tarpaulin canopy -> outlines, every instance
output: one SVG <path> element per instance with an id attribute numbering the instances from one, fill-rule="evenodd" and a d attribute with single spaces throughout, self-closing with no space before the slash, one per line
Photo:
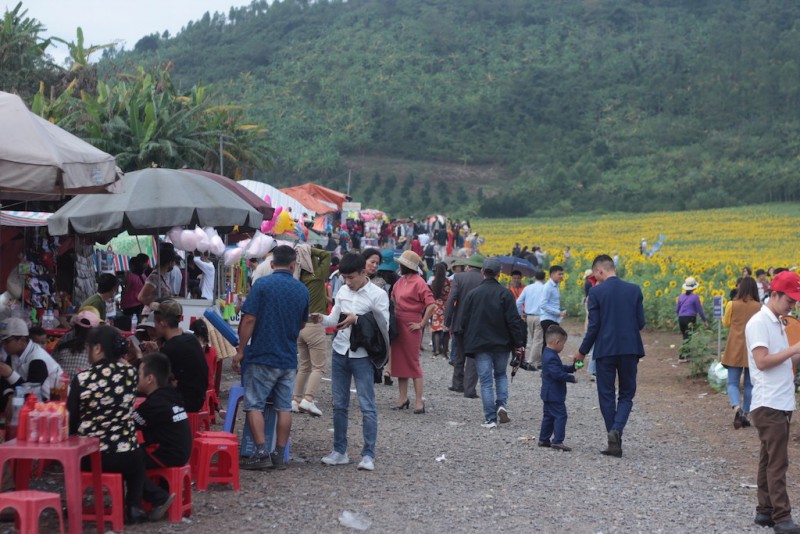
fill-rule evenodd
<path id="1" fill-rule="evenodd" d="M 256 194 L 238 182 L 224 176 L 202 170 L 184 169 L 184 172 L 190 172 L 202 175 L 222 185 L 230 190 L 260 212 L 266 220 L 271 219 L 275 210 L 269 202 L 265 201 L 264 197 Z"/>
<path id="2" fill-rule="evenodd" d="M 118 180 L 122 173 L 116 168 L 115 158 L 53 124 L 30 112 L 19 97 L 8 93 L 0 92 L 0 194 L 6 198 L 33 198 L 39 196 L 105 192 L 106 187 Z"/>
<path id="3" fill-rule="evenodd" d="M 292 213 L 298 216 L 305 212 L 313 216 L 317 211 L 306 206 L 295 198 L 276 188 L 266 183 L 252 180 L 242 180 L 237 183 L 251 191 L 258 196 L 263 199 L 274 208 L 282 207 L 283 209 L 291 208 Z"/>
<path id="4" fill-rule="evenodd" d="M 336 211 L 341 211 L 343 203 L 349 201 L 350 197 L 343 193 L 312 183 L 307 183 L 302 185 L 288 188 L 280 189 L 284 192 L 299 200 L 304 204 L 315 210 L 315 206 L 321 208 L 316 210 L 319 213 L 330 213 Z M 324 205 L 326 209 L 320 207 Z"/>
<path id="5" fill-rule="evenodd" d="M 52 214 L 47 212 L 17 211 L 9 211 L 5 210 L 0 212 L 0 225 L 4 226 L 25 227 L 32 227 L 47 226 L 47 221 Z"/>

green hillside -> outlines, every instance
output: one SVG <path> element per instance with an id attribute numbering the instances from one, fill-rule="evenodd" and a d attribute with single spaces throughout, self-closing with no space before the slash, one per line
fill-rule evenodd
<path id="1" fill-rule="evenodd" d="M 451 210 L 468 205 L 485 215 L 528 215 L 570 211 L 634 211 L 691 209 L 799 199 L 800 91 L 800 3 L 774 0 L 426 0 L 276 1 L 270 5 L 262 0 L 226 13 L 209 14 L 189 24 L 176 36 L 154 34 L 139 41 L 132 52 L 108 52 L 101 70 L 131 63 L 173 61 L 173 77 L 186 88 L 197 82 L 213 83 L 228 98 L 250 105 L 249 113 L 265 121 L 273 136 L 278 166 L 266 178 L 278 184 L 314 180 L 343 187 L 349 168 L 356 174 L 355 196 L 369 196 L 370 205 L 402 211 Z"/>

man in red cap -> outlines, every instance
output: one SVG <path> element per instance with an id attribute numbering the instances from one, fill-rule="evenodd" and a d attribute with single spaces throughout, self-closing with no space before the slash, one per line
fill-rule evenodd
<path id="1" fill-rule="evenodd" d="M 784 271 L 775 276 L 771 285 L 769 301 L 747 323 L 745 331 L 751 380 L 753 385 L 751 408 L 751 421 L 758 431 L 761 444 L 757 478 L 757 502 L 755 524 L 762 526 L 773 527 L 776 533 L 800 533 L 800 526 L 792 520 L 790 500 L 786 489 L 786 472 L 788 465 L 788 447 L 791 416 L 796 407 L 793 365 L 800 363 L 800 343 L 790 346 L 779 317 L 790 313 L 800 299 L 800 275 L 790 271 Z"/>

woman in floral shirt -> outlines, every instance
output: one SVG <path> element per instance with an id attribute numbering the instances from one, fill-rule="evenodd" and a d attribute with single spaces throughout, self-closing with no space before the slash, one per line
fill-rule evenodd
<path id="1" fill-rule="evenodd" d="M 99 438 L 103 472 L 121 473 L 126 486 L 126 509 L 129 523 L 143 521 L 148 516 L 141 508 L 142 495 L 145 475 L 143 451 L 138 444 L 132 413 L 137 383 L 137 370 L 120 359 L 128 352 L 128 342 L 115 327 L 105 325 L 90 329 L 86 341 L 90 367 L 76 374 L 71 383 L 67 404 L 70 422 L 70 433 Z"/>

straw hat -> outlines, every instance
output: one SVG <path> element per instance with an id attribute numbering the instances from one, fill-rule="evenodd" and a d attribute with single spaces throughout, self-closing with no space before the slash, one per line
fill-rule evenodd
<path id="1" fill-rule="evenodd" d="M 697 289 L 699 285 L 698 281 L 695 278 L 690 276 L 686 278 L 684 283 L 682 287 L 683 290 L 688 291 Z"/>
<path id="2" fill-rule="evenodd" d="M 418 269 L 421 262 L 421 258 L 417 254 L 409 250 L 405 250 L 402 254 L 397 260 L 399 264 L 415 271 Z"/>

